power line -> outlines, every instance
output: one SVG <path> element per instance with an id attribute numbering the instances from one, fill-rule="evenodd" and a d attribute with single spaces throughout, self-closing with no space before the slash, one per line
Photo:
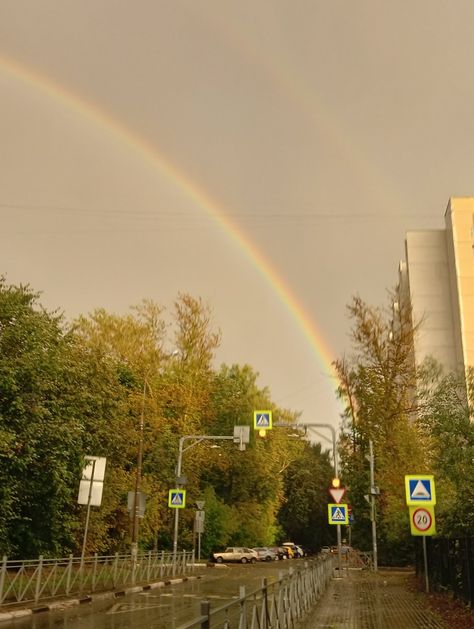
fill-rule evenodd
<path id="1" fill-rule="evenodd" d="M 252 212 L 224 212 L 220 214 L 232 219 L 251 220 L 251 221 L 285 219 L 308 221 L 315 220 L 348 220 L 367 219 L 381 221 L 409 218 L 419 220 L 431 220 L 437 217 L 426 214 L 401 213 L 389 214 L 364 212 L 360 213 L 338 212 L 260 212 L 256 210 Z M 143 210 L 95 209 L 80 207 L 74 207 L 50 205 L 32 205 L 12 203 L 0 203 L 0 208 L 33 212 L 59 212 L 82 215 L 89 215 L 97 217 L 116 218 L 150 219 L 165 218 L 195 218 L 200 216 L 199 212 L 186 212 L 175 210 Z"/>

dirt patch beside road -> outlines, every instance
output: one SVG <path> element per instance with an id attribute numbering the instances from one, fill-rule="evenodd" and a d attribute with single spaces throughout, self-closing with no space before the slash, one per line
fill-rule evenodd
<path id="1" fill-rule="evenodd" d="M 453 598 L 452 594 L 448 592 L 434 592 L 425 596 L 431 609 L 437 613 L 451 629 L 474 629 L 474 610 L 471 609 L 461 601 Z M 413 575 L 412 587 L 414 591 L 424 592 L 424 582 Z"/>

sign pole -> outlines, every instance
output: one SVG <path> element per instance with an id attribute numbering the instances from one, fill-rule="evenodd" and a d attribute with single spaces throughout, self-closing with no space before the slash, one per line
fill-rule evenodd
<path id="1" fill-rule="evenodd" d="M 431 536 L 436 533 L 435 516 L 436 495 L 434 477 L 433 475 L 405 475 L 406 502 L 409 507 L 410 526 L 412 535 L 423 536 L 423 553 L 426 593 L 429 593 L 429 585 L 428 562 L 426 536 Z"/>
<path id="2" fill-rule="evenodd" d="M 342 552 L 341 531 L 341 525 L 337 523 L 337 535 L 338 557 L 338 576 L 340 577 L 342 574 L 341 569 L 342 571 Z"/>
<path id="3" fill-rule="evenodd" d="M 94 458 L 92 461 L 92 469 L 88 497 L 86 518 L 84 534 L 82 550 L 81 557 L 81 561 L 80 568 L 82 573 L 84 562 L 85 554 L 87 539 L 89 524 L 91 505 L 92 490 L 93 486 L 95 469 L 96 460 Z"/>
<path id="4" fill-rule="evenodd" d="M 376 521 L 376 516 L 375 497 L 373 489 L 375 485 L 374 468 L 374 461 L 373 444 L 372 440 L 369 440 L 370 472 L 371 494 L 371 511 L 372 531 L 373 553 L 373 568 L 376 573 L 378 570 L 378 559 L 377 544 Z"/>
<path id="5" fill-rule="evenodd" d="M 426 593 L 429 593 L 429 581 L 428 568 L 427 547 L 426 540 L 426 536 L 423 536 L 423 549 L 424 561 L 425 583 Z"/>

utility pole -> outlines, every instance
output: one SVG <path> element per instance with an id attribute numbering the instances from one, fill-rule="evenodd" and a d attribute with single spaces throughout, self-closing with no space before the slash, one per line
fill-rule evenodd
<path id="1" fill-rule="evenodd" d="M 378 570 L 377 543 L 376 522 L 376 506 L 375 499 L 379 492 L 377 487 L 375 486 L 374 467 L 374 461 L 373 444 L 372 440 L 369 440 L 369 451 L 370 473 L 370 489 L 371 511 L 372 534 L 373 552 L 373 568 L 375 572 Z"/>
<path id="2" fill-rule="evenodd" d="M 141 403 L 141 409 L 139 429 L 139 438 L 136 475 L 133 504 L 132 521 L 132 537 L 131 552 L 133 560 L 136 561 L 138 553 L 138 537 L 139 523 L 138 519 L 139 503 L 139 498 L 141 487 L 142 464 L 143 458 L 144 417 L 147 382 L 145 378 L 144 382 Z"/>

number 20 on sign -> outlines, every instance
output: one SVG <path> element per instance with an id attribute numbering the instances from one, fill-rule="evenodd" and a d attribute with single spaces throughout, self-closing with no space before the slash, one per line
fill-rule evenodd
<path id="1" fill-rule="evenodd" d="M 411 534 L 418 536 L 430 536 L 436 534 L 434 507 L 429 505 L 417 506 L 417 507 L 409 506 Z"/>

